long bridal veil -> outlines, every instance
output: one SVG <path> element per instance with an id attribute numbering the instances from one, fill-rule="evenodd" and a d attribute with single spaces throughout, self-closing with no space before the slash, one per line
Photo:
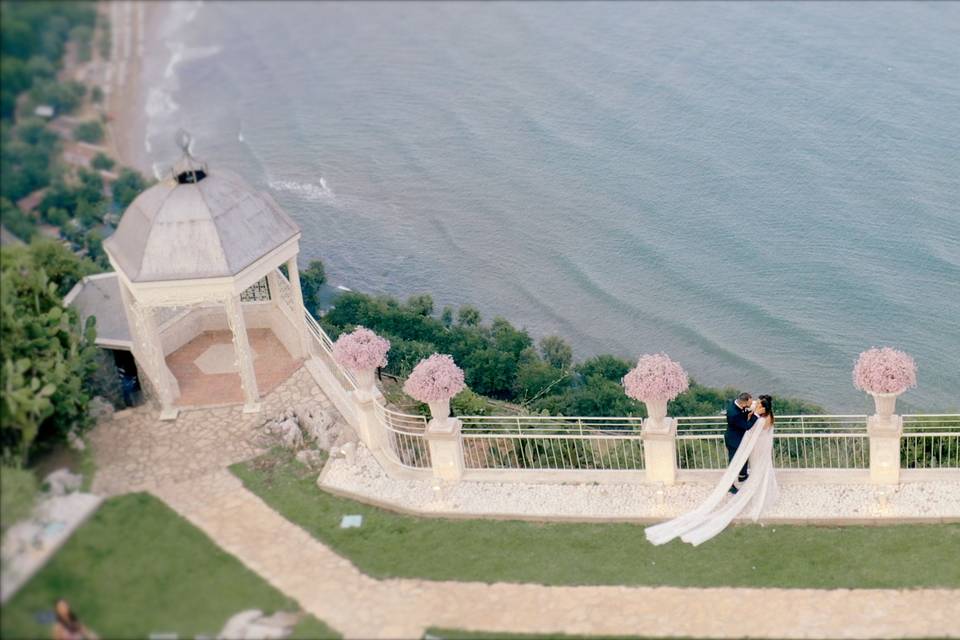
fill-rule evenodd
<path id="1" fill-rule="evenodd" d="M 720 533 L 732 520 L 749 506 L 748 514 L 755 522 L 763 511 L 777 500 L 779 493 L 772 462 L 773 429 L 765 429 L 766 418 L 760 418 L 748 432 L 727 469 L 709 496 L 694 510 L 666 522 L 645 529 L 646 538 L 654 545 L 663 544 L 677 537 L 683 541 L 696 546 Z M 749 460 L 750 476 L 728 502 L 721 504 L 743 465 Z"/>

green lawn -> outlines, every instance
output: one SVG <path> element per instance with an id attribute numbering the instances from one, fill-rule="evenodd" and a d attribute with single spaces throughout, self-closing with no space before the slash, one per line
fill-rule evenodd
<path id="1" fill-rule="evenodd" d="M 700 587 L 729 586 L 812 588 L 865 588 L 960 587 L 960 563 L 955 562 L 960 545 L 960 524 L 826 527 L 808 526 L 736 526 L 696 549 L 677 541 L 656 548 L 645 541 L 642 527 L 634 524 L 537 523 L 520 521 L 456 520 L 405 516 L 324 493 L 315 486 L 316 474 L 308 471 L 287 454 L 278 451 L 230 468 L 244 484 L 283 516 L 307 530 L 372 576 L 491 582 L 501 581 L 558 585 L 662 585 Z M 344 514 L 363 514 L 363 527 L 356 529 L 339 529 Z"/>
<path id="2" fill-rule="evenodd" d="M 152 632 L 177 632 L 182 639 L 201 634 L 215 635 L 232 614 L 248 609 L 299 611 L 299 606 L 218 547 L 203 533 L 149 494 L 132 494 L 109 499 L 71 538 L 49 563 L 3 608 L 0 634 L 4 639 L 49 637 L 49 622 L 38 622 L 59 597 L 66 597 L 88 626 L 107 639 L 145 637 Z M 313 617 L 305 618 L 296 630 L 299 638 L 340 637 Z"/>

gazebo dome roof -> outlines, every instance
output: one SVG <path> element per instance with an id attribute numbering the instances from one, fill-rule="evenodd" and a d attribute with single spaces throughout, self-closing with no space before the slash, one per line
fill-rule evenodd
<path id="1" fill-rule="evenodd" d="M 289 241 L 300 233 L 299 227 L 268 194 L 257 191 L 235 173 L 222 169 L 212 170 L 186 157 L 175 168 L 171 177 L 151 187 L 138 196 L 126 210 L 114 234 L 104 242 L 105 248 L 130 281 L 142 282 L 233 277 L 259 259 Z"/>

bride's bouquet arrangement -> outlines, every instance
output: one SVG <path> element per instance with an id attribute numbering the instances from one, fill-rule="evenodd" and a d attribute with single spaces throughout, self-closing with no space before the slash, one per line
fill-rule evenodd
<path id="1" fill-rule="evenodd" d="M 916 365 L 912 357 L 906 353 L 889 347 L 872 348 L 860 354 L 853 370 L 853 383 L 856 388 L 874 395 L 881 394 L 902 394 L 906 389 L 916 387 Z"/>
<path id="2" fill-rule="evenodd" d="M 386 355 L 390 348 L 390 342 L 365 327 L 358 327 L 352 332 L 340 335 L 332 347 L 334 358 L 338 363 L 354 372 L 367 371 L 386 366 L 387 362 Z"/>
<path id="3" fill-rule="evenodd" d="M 660 401 L 670 401 L 689 387 L 689 379 L 687 374 L 681 366 L 664 354 L 648 355 L 640 356 L 636 366 L 625 375 L 622 380 L 626 395 L 634 399 L 645 402 Z"/>
<path id="4" fill-rule="evenodd" d="M 429 403 L 441 402 L 452 398 L 465 388 L 464 372 L 455 363 L 452 356 L 448 355 L 435 353 L 417 364 L 404 384 L 403 391 L 418 401 Z"/>

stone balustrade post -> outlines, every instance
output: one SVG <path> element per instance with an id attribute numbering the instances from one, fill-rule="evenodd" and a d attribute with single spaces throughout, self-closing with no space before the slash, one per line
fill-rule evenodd
<path id="1" fill-rule="evenodd" d="M 387 434 L 376 409 L 376 397 L 380 393 L 365 392 L 361 390 L 356 390 L 351 393 L 356 414 L 357 434 L 363 444 L 372 452 L 383 451 L 387 446 Z"/>
<path id="2" fill-rule="evenodd" d="M 464 470 L 463 445 L 461 432 L 462 424 L 460 420 L 451 417 L 439 418 L 435 417 L 428 422 L 425 435 L 430 453 L 431 463 L 434 477 L 442 480 L 456 482 L 462 479 Z"/>
<path id="3" fill-rule="evenodd" d="M 869 439 L 870 457 L 870 479 L 873 484 L 898 484 L 900 475 L 900 451 L 903 419 L 898 415 L 882 415 L 876 414 L 869 417 L 867 423 L 867 431 Z"/>
<path id="4" fill-rule="evenodd" d="M 661 482 L 666 485 L 673 485 L 676 481 L 676 460 L 677 456 L 676 441 L 676 431 L 677 423 L 675 419 L 667 417 L 657 417 L 643 420 L 642 435 L 644 450 L 646 481 L 651 482 Z"/>

